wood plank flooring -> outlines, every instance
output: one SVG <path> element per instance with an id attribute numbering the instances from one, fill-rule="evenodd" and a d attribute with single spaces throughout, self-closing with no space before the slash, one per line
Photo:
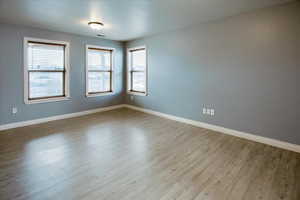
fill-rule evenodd
<path id="1" fill-rule="evenodd" d="M 199 128 L 124 108 L 112 111 L 37 125 L 9 130 L 0 132 L 0 200 L 28 200 L 135 200 L 257 200 L 300 200 L 300 155 L 296 153 Z"/>

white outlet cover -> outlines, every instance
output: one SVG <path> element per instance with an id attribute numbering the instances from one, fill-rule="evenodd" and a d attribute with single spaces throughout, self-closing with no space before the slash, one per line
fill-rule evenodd
<path id="1" fill-rule="evenodd" d="M 206 108 L 203 108 L 203 114 L 206 114 L 207 111 Z"/>
<path id="2" fill-rule="evenodd" d="M 209 116 L 211 113 L 211 109 L 207 109 L 206 111 L 208 112 L 206 112 Z"/>
<path id="3" fill-rule="evenodd" d="M 15 107 L 12 108 L 12 113 L 15 114 L 18 112 L 17 108 Z"/>
<path id="4" fill-rule="evenodd" d="M 213 116 L 215 112 L 214 109 L 211 109 L 211 115 Z"/>

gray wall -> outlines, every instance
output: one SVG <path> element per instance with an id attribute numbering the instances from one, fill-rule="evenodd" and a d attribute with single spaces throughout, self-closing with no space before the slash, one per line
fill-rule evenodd
<path id="1" fill-rule="evenodd" d="M 3 124 L 45 117 L 70 113 L 122 103 L 124 97 L 123 90 L 123 63 L 123 43 L 107 40 L 62 33 L 48 31 L 37 29 L 18 26 L 0 24 L 0 124 Z M 23 91 L 23 37 L 35 37 L 39 38 L 66 41 L 70 42 L 70 90 L 71 100 L 65 101 L 34 104 L 28 105 L 24 104 Z M 115 67 L 115 95 L 109 96 L 85 98 L 85 44 L 89 44 L 112 47 L 116 48 Z M 18 107 L 18 112 L 15 116 L 11 112 L 13 106 Z"/>
<path id="2" fill-rule="evenodd" d="M 133 41 L 127 43 L 128 48 L 138 45 L 147 45 L 149 56 L 149 97 L 134 96 L 133 102 L 127 94 L 124 100 L 125 78 L 125 53 L 123 43 L 63 33 L 54 32 L 18 26 L 0 24 L 0 125 L 3 124 L 69 113 L 123 103 L 127 103 L 174 115 L 281 140 L 293 143 L 300 144 L 300 111 L 299 107 L 300 97 L 300 3 L 293 3 L 288 5 L 259 10 L 255 12 L 197 26 Z M 70 82 L 70 87 L 71 100 L 65 101 L 26 105 L 23 101 L 23 37 L 33 37 L 66 41 L 70 42 L 70 61 L 71 65 Z M 116 48 L 116 94 L 112 96 L 85 98 L 85 74 L 84 70 L 85 58 L 85 44 L 108 46 Z M 202 115 L 203 106 L 215 109 L 215 117 Z M 15 116 L 10 112 L 13 106 L 18 107 L 18 112 Z"/>
<path id="3" fill-rule="evenodd" d="M 283 6 L 270 8 L 251 13 L 229 18 L 225 20 L 204 24 L 185 29 L 136 40 L 127 43 L 127 47 L 133 47 L 139 45 L 146 45 L 148 49 L 149 79 L 149 96 L 145 97 L 135 96 L 133 101 L 127 95 L 126 102 L 131 104 L 165 113 L 187 118 L 246 132 L 277 139 L 293 143 L 300 144 L 300 111 L 299 107 L 300 99 L 300 3 L 294 3 Z M 215 109 L 215 117 L 202 115 L 203 106 Z"/>

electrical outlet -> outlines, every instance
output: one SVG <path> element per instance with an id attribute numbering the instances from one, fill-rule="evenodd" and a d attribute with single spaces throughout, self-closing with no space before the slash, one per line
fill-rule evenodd
<path id="1" fill-rule="evenodd" d="M 208 112 L 206 112 L 209 116 L 211 113 L 211 109 L 207 109 L 206 111 Z"/>
<path id="2" fill-rule="evenodd" d="M 18 112 L 17 107 L 13 107 L 12 109 L 12 113 L 15 114 Z"/>
<path id="3" fill-rule="evenodd" d="M 213 109 L 203 108 L 203 114 L 205 115 L 209 115 L 214 116 L 215 114 L 215 110 Z"/>

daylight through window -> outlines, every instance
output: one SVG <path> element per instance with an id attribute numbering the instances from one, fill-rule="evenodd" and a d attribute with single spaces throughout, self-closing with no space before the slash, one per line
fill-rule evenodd
<path id="1" fill-rule="evenodd" d="M 24 83 L 28 86 L 27 97 L 28 101 L 33 100 L 47 99 L 61 97 L 66 97 L 66 58 L 66 44 L 55 43 L 51 43 L 38 41 L 34 41 L 28 40 L 26 43 L 26 53 L 27 57 L 26 68 L 26 79 L 28 83 Z"/>
<path id="2" fill-rule="evenodd" d="M 109 49 L 98 47 L 99 48 L 95 47 L 88 46 L 87 49 L 87 95 L 102 94 L 114 92 L 113 91 L 113 49 Z"/>
<path id="3" fill-rule="evenodd" d="M 147 88 L 147 73 L 146 52 L 146 48 L 144 47 L 140 47 L 142 48 L 137 48 L 129 49 L 128 52 L 129 63 L 128 64 L 128 91 L 132 93 L 135 93 L 146 94 Z"/>

